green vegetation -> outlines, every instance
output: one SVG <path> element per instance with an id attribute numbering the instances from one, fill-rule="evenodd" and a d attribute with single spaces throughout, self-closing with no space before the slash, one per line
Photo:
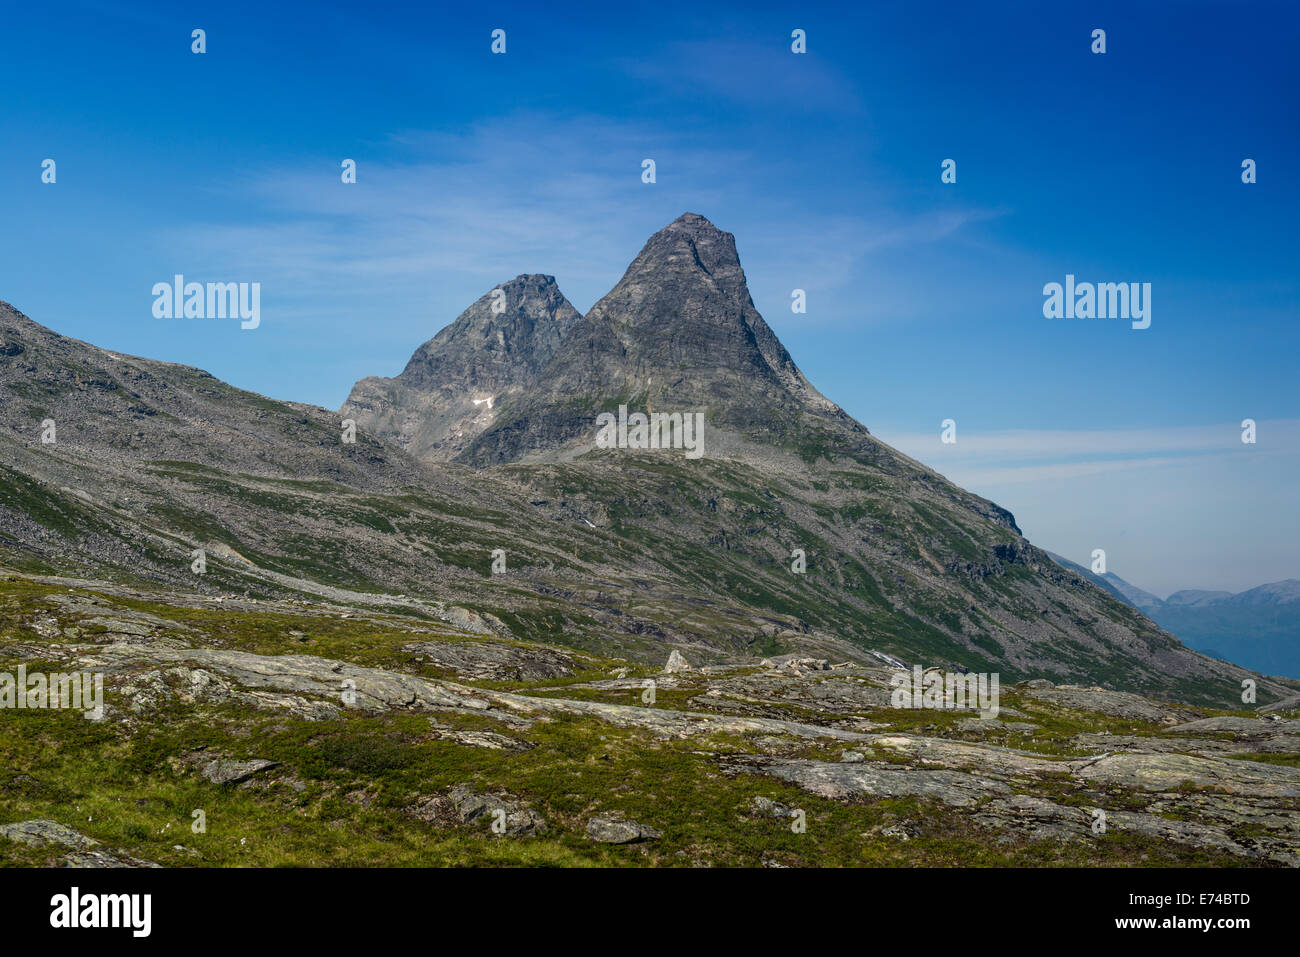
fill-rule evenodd
<path id="1" fill-rule="evenodd" d="M 231 701 L 184 704 L 167 697 L 152 711 L 137 713 L 112 681 L 107 702 L 119 718 L 95 724 L 73 710 L 0 712 L 0 823 L 38 818 L 56 820 L 100 842 L 104 850 L 175 866 L 503 865 L 550 866 L 662 865 L 955 866 L 1237 865 L 1238 858 L 1118 831 L 1087 843 L 997 837 L 937 800 L 891 798 L 833 801 L 765 776 L 730 769 L 732 760 L 757 753 L 754 737 L 720 733 L 678 738 L 604 723 L 593 716 L 556 714 L 521 728 L 478 713 L 343 712 L 337 720 L 312 721 Z M 269 655 L 303 653 L 433 677 L 449 677 L 403 649 L 411 641 L 466 639 L 433 626 L 387 616 L 343 619 L 333 615 L 184 607 L 147 597 L 75 590 L 110 607 L 151 613 L 191 627 L 205 645 Z M 966 730 L 961 713 L 872 708 L 860 713 L 887 733 L 919 734 L 995 743 L 1055 759 L 1090 753 L 1076 741 L 1079 734 L 1160 735 L 1165 726 L 1057 707 L 1004 687 L 1001 704 L 1026 716 L 1037 729 Z M 497 837 L 481 824 L 436 825 L 412 813 L 422 801 L 464 783 L 526 804 L 548 824 L 540 837 Z M 9 645 L 30 639 L 31 623 L 51 614 L 50 585 L 14 578 L 0 581 L 0 662 L 10 658 Z M 484 688 L 511 688 L 540 696 L 636 705 L 641 689 L 575 687 L 607 675 L 619 662 L 584 658 L 574 676 L 537 682 L 480 682 Z M 610 812 L 650 824 L 663 833 L 655 842 L 622 847 L 594 844 L 583 833 L 587 819 Z M 197 769 L 213 756 L 276 761 L 274 767 L 238 784 L 213 785 Z M 1026 792 L 1080 809 L 1096 803 L 1062 775 L 1045 774 Z M 63 850 L 0 840 L 0 864 L 52 864 Z M 792 739 L 784 752 L 809 760 L 838 761 L 842 742 Z M 754 810 L 757 796 L 805 811 L 806 834 Z M 655 707 L 697 711 L 698 686 L 660 687 Z M 519 743 L 522 751 L 476 747 L 456 740 L 457 732 L 490 732 Z M 864 745 L 870 761 L 911 766 L 917 759 L 895 748 Z M 825 713 L 793 703 L 764 713 L 796 721 L 825 720 Z M 1141 810 L 1140 797 L 1119 789 L 1105 795 L 1108 808 Z M 1251 754 L 1237 757 L 1294 767 L 1300 754 Z M 653 675 L 655 670 L 623 663 L 630 678 Z M 192 831 L 195 810 L 203 810 L 208 829 Z M 904 842 L 884 831 L 901 827 L 910 835 Z M 77 639 L 55 635 L 53 647 Z"/>

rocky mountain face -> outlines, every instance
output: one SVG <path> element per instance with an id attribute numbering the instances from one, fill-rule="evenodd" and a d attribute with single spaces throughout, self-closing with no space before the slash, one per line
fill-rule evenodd
<path id="1" fill-rule="evenodd" d="M 71 464 L 62 453 L 75 455 L 104 475 L 132 471 L 142 462 L 171 460 L 230 472 L 311 480 L 337 480 L 359 488 L 381 488 L 415 481 L 420 467 L 395 450 L 364 434 L 353 444 L 341 447 L 339 421 L 335 414 L 311 406 L 273 401 L 233 387 L 196 368 L 117 354 L 53 333 L 0 300 L 0 441 L 9 449 L 0 466 L 17 467 L 23 477 L 70 475 Z M 9 482 L 22 484 L 17 474 Z"/>
<path id="2" fill-rule="evenodd" d="M 807 654 L 1001 673 L 1004 682 L 1045 677 L 1228 707 L 1238 700 L 1244 669 L 1194 653 L 1140 614 L 1024 540 L 1011 515 L 878 441 L 809 385 L 750 301 L 733 237 L 688 213 L 654 235 L 613 290 L 580 318 L 548 277 L 524 276 L 486 296 L 418 352 L 398 378 L 360 382 L 342 414 L 251 396 L 194 369 L 115 355 L 56 335 L 5 307 L 0 332 L 0 560 L 27 573 L 72 575 L 263 599 L 298 597 L 479 628 L 496 635 L 655 661 L 677 648 L 698 661 L 736 664 L 760 655 Z M 703 414 L 705 455 L 692 459 L 672 449 L 593 448 L 597 414 L 621 406 L 634 412 Z M 1295 694 L 1295 682 L 1264 681 L 1261 704 Z M 356 444 L 342 441 L 340 419 L 358 419 Z M 57 420 L 57 443 L 41 443 L 40 424 Z M 206 571 L 195 574 L 190 556 L 202 549 Z"/>
<path id="3" fill-rule="evenodd" d="M 521 275 L 484 295 L 438 334 L 415 351 L 402 373 L 394 378 L 370 377 L 357 382 L 341 412 L 365 431 L 388 439 L 418 458 L 429 461 L 445 461 L 461 453 L 469 442 L 496 422 L 501 406 L 525 392 L 557 351 L 563 338 L 581 317 L 562 294 L 551 275 Z"/>
<path id="4" fill-rule="evenodd" d="M 593 448 L 598 414 L 626 404 L 631 412 L 704 413 L 711 441 L 720 449 L 733 447 L 736 440 L 815 451 L 819 443 L 834 442 L 846 452 L 867 442 L 866 430 L 813 389 L 753 305 L 733 237 L 697 214 L 686 213 L 650 238 L 617 285 L 579 320 L 529 389 L 503 404 L 496 422 L 473 441 L 460 460 L 479 465 L 553 457 L 560 451 L 579 452 Z"/>

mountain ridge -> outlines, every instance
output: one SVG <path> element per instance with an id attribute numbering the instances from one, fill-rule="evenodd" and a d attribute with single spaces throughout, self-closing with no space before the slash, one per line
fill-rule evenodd
<path id="1" fill-rule="evenodd" d="M 184 585 L 209 595 L 310 596 L 466 622 L 493 633 L 661 661 L 668 648 L 682 648 L 698 661 L 738 661 L 761 655 L 810 653 L 1001 673 L 1006 681 L 1043 677 L 1223 704 L 1238 697 L 1243 669 L 1196 654 L 1127 605 L 1057 564 L 1020 534 L 1011 514 L 882 443 L 808 384 L 752 305 L 732 237 L 689 213 L 655 234 L 611 293 L 579 319 L 548 275 L 520 276 L 520 303 L 493 313 L 490 294 L 471 306 L 468 319 L 406 365 L 426 395 L 470 383 L 514 390 L 455 455 L 451 442 L 418 458 L 392 436 L 360 428 L 350 445 L 338 414 L 246 394 L 195 370 L 112 355 L 13 319 L 0 324 L 0 513 L 5 519 L 0 558 L 41 571 Z M 644 400 L 646 410 L 703 410 L 715 443 L 698 462 L 676 453 L 590 448 L 597 410 Z M 484 358 L 477 348 L 513 321 L 520 348 Z M 53 411 L 61 426 L 56 445 L 38 442 L 39 423 Z M 1292 683 L 1263 680 L 1265 698 L 1295 694 Z M 470 374 L 453 362 L 462 345 L 482 364 Z M 198 578 L 189 566 L 194 549 L 207 550 L 207 572 Z M 573 323 L 565 334 L 541 319 L 556 315 Z"/>
<path id="2" fill-rule="evenodd" d="M 867 430 L 819 393 L 805 377 L 754 306 L 733 238 L 696 213 L 685 213 L 649 238 L 615 286 L 576 323 L 527 396 L 504 407 L 498 421 L 475 440 L 459 460 L 480 465 L 545 457 L 563 447 L 584 452 L 594 444 L 594 416 L 610 409 L 610 397 L 680 413 L 704 411 L 711 432 L 731 433 L 759 444 L 784 440 L 810 422 L 835 431 L 841 443 L 849 435 L 867 436 Z"/>

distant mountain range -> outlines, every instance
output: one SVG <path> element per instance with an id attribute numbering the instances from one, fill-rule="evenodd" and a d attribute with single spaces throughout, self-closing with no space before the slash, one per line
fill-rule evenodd
<path id="1" fill-rule="evenodd" d="M 1081 565 L 1049 552 L 1054 561 L 1076 572 L 1143 613 L 1188 645 L 1206 654 L 1268 674 L 1300 678 L 1300 580 L 1291 579 L 1263 585 L 1237 593 L 1197 589 L 1180 590 L 1163 600 L 1109 572 L 1100 576 Z"/>

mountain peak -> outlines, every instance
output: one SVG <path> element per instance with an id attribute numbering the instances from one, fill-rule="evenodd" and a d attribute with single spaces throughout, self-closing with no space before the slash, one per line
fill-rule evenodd
<path id="1" fill-rule="evenodd" d="M 659 232 L 676 231 L 685 231 L 697 234 L 715 233 L 724 236 L 732 235 L 720 229 L 707 218 L 700 214 L 687 211 L 683 213 L 661 230 Z"/>
<path id="2" fill-rule="evenodd" d="M 495 421 L 499 401 L 521 392 L 554 355 L 564 337 L 581 316 L 559 290 L 553 275 L 522 274 L 487 291 L 455 320 L 415 350 L 401 374 L 394 378 L 368 377 L 357 382 L 341 411 L 354 418 L 362 429 L 388 437 L 418 457 L 441 460 L 458 453 L 464 445 Z"/>
<path id="3" fill-rule="evenodd" d="M 702 272 L 720 286 L 727 295 L 742 296 L 747 302 L 749 295 L 733 235 L 719 229 L 703 215 L 686 212 L 651 236 L 625 274 L 624 280 L 651 272 L 685 273 Z"/>
<path id="4" fill-rule="evenodd" d="M 500 285 L 500 288 L 523 287 L 529 286 L 540 287 L 549 287 L 554 286 L 558 288 L 556 279 L 553 275 L 541 274 L 520 274 L 514 279 Z"/>
<path id="5" fill-rule="evenodd" d="M 522 274 L 489 290 L 449 325 L 415 351 L 400 377 L 408 385 L 419 387 L 444 384 L 450 378 L 458 386 L 489 391 L 523 383 L 521 379 L 535 374 L 550 359 L 562 336 L 580 316 L 559 290 L 553 276 L 541 274 Z"/>
<path id="6" fill-rule="evenodd" d="M 699 213 L 685 212 L 648 239 L 617 284 L 583 317 L 568 303 L 549 274 L 523 274 L 488 291 L 447 327 L 417 349 L 399 377 L 359 380 L 342 410 L 363 429 L 391 439 L 418 458 L 488 464 L 534 458 L 566 457 L 593 446 L 596 415 L 621 397 L 650 408 L 704 413 L 711 433 L 726 445 L 776 447 L 803 455 L 831 445 L 851 455 L 869 441 L 867 431 L 814 389 L 758 312 L 751 298 L 733 237 Z"/>
<path id="7" fill-rule="evenodd" d="M 659 409 L 703 412 L 711 430 L 767 446 L 806 445 L 813 434 L 830 430 L 850 449 L 860 444 L 867 432 L 810 385 L 753 304 L 734 238 L 698 213 L 686 212 L 651 236 L 615 286 L 574 327 L 531 389 L 468 448 L 462 460 L 480 464 L 554 455 L 562 449 L 578 451 L 594 442 L 591 425 L 597 413 L 619 396 Z"/>

